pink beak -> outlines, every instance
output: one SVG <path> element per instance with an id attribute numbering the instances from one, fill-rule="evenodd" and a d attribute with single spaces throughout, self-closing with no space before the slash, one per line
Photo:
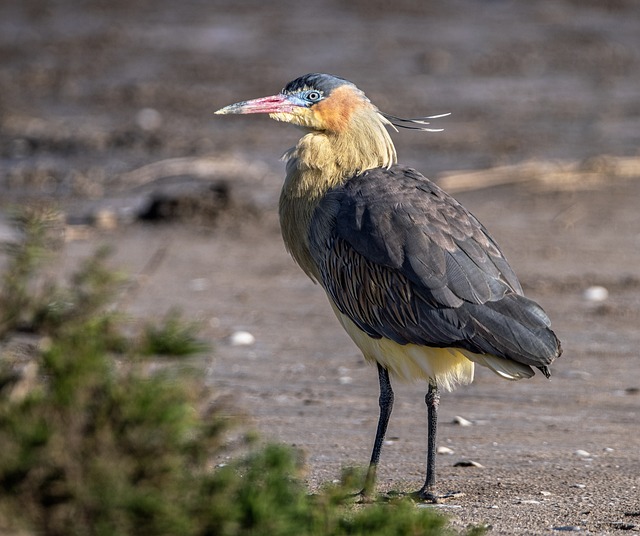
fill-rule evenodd
<path id="1" fill-rule="evenodd" d="M 291 100 L 289 96 L 281 94 L 276 95 L 235 103 L 220 109 L 215 112 L 215 114 L 234 114 L 275 113 L 292 112 L 298 105 Z"/>

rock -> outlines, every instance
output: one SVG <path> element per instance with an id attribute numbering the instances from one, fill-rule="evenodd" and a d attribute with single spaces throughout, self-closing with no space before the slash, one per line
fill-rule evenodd
<path id="1" fill-rule="evenodd" d="M 137 125 L 141 128 L 146 131 L 154 131 L 158 129 L 162 124 L 162 117 L 160 113 L 156 109 L 150 108 L 141 108 L 137 113 L 135 119 Z"/>
<path id="2" fill-rule="evenodd" d="M 187 221 L 210 225 L 215 223 L 224 212 L 231 209 L 232 205 L 230 187 L 227 181 L 223 180 L 210 181 L 206 183 L 199 182 L 196 177 L 180 176 L 172 178 L 174 184 L 167 184 L 153 192 L 136 213 L 139 220 L 150 222 Z"/>
<path id="3" fill-rule="evenodd" d="M 606 288 L 602 286 L 595 285 L 587 288 L 583 293 L 583 297 L 586 301 L 593 302 L 603 302 L 607 300 L 609 296 L 609 292 Z"/>
<path id="4" fill-rule="evenodd" d="M 438 446 L 436 450 L 437 454 L 448 454 L 450 455 L 454 453 L 454 450 L 448 447 L 444 446 Z"/>
<path id="5" fill-rule="evenodd" d="M 242 330 L 234 332 L 229 338 L 229 341 L 232 346 L 249 346 L 255 344 L 255 337 L 250 333 L 246 331 L 240 331 Z"/>
<path id="6" fill-rule="evenodd" d="M 455 416 L 452 422 L 460 426 L 472 426 L 473 423 L 463 417 L 459 416 Z"/>
<path id="7" fill-rule="evenodd" d="M 454 467 L 467 467 L 484 468 L 484 466 L 477 462 L 472 460 L 462 460 L 456 463 L 455 462 Z"/>
<path id="8" fill-rule="evenodd" d="M 631 523 L 619 521 L 612 521 L 614 522 L 610 522 L 610 526 L 615 529 L 620 530 L 636 531 L 638 527 L 638 525 Z"/>

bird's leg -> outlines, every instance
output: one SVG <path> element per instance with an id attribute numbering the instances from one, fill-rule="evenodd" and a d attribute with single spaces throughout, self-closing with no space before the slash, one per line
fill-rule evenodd
<path id="1" fill-rule="evenodd" d="M 376 434 L 370 462 L 366 477 L 365 483 L 361 495 L 365 497 L 369 496 L 373 491 L 375 486 L 377 465 L 378 465 L 382 447 L 394 401 L 394 395 L 389 378 L 388 371 L 381 364 L 377 364 L 380 388 L 379 403 L 380 411 Z"/>
<path id="2" fill-rule="evenodd" d="M 428 391 L 425 397 L 425 402 L 427 406 L 428 430 L 428 442 L 426 472 L 426 478 L 425 483 L 421 489 L 417 492 L 418 497 L 425 500 L 436 502 L 438 498 L 434 491 L 435 483 L 436 450 L 437 418 L 437 413 L 440 399 L 440 395 L 436 383 L 430 380 Z"/>

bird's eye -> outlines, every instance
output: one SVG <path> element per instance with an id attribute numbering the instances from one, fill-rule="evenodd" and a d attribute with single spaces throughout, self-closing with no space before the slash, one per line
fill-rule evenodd
<path id="1" fill-rule="evenodd" d="M 318 91 L 312 90 L 308 92 L 307 92 L 305 96 L 306 99 L 311 102 L 315 102 L 319 101 L 322 97 L 322 94 Z"/>

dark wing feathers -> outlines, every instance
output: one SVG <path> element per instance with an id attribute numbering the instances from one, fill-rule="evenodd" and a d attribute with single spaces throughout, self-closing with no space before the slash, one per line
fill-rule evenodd
<path id="1" fill-rule="evenodd" d="M 372 338 L 385 337 L 401 344 L 411 343 L 439 347 L 457 347 L 476 353 L 495 355 L 544 369 L 559 353 L 559 343 L 549 327 L 549 318 L 536 303 L 524 297 L 518 280 L 498 247 L 478 221 L 455 200 L 413 169 L 400 166 L 370 170 L 329 191 L 315 210 L 309 234 L 311 252 L 322 276 L 322 283 L 340 311 Z"/>

